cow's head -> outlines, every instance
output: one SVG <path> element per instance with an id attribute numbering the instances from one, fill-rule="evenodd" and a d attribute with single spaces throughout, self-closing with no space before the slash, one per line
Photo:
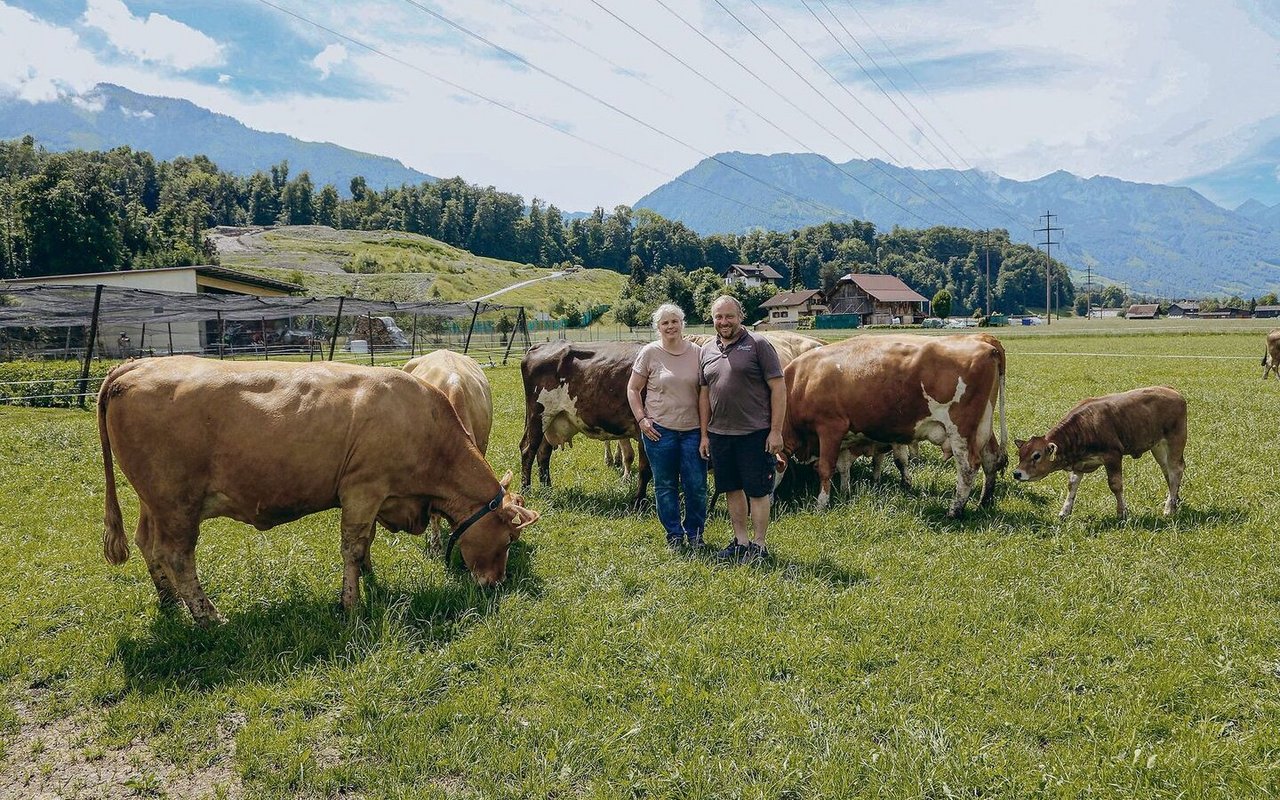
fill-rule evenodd
<path id="1" fill-rule="evenodd" d="M 478 584 L 486 587 L 498 584 L 505 578 L 508 554 L 511 543 L 518 539 L 522 530 L 539 519 L 539 513 L 526 507 L 522 496 L 514 493 L 505 493 L 498 507 L 475 522 L 457 542 L 463 560 Z M 513 476 L 509 470 L 499 482 L 505 490 Z"/>
<path id="2" fill-rule="evenodd" d="M 1028 440 L 1014 439 L 1018 450 L 1019 464 L 1012 474 L 1016 481 L 1034 481 L 1066 466 L 1062 459 L 1058 458 L 1058 445 L 1039 435 Z"/>

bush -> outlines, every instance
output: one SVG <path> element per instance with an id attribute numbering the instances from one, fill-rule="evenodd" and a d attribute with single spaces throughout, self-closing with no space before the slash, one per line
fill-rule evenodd
<path id="1" fill-rule="evenodd" d="M 57 407 L 68 408 L 78 404 L 80 398 L 73 396 L 78 390 L 78 383 L 82 366 L 81 362 L 68 360 L 51 361 L 17 361 L 0 363 L 0 401 L 7 405 L 49 408 Z M 87 390 L 92 393 L 100 383 L 94 378 L 104 375 L 115 362 L 95 362 L 91 366 Z M 46 395 L 62 395 L 55 398 Z"/>

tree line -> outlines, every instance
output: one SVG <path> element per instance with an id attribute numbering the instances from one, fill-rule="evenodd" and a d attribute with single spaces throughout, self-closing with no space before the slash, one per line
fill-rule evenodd
<path id="1" fill-rule="evenodd" d="M 204 232 L 218 225 L 325 225 L 340 229 L 404 231 L 429 236 L 481 256 L 549 267 L 573 265 L 611 270 L 631 276 L 619 304 L 634 303 L 641 317 L 666 289 L 695 317 L 703 317 L 700 300 L 732 263 L 763 263 L 782 273 L 789 288 L 832 288 L 839 277 L 852 271 L 894 274 L 926 297 L 947 289 L 958 313 L 985 308 L 989 285 L 992 309 L 1013 312 L 1044 304 L 1044 256 L 1029 245 L 1011 243 L 1007 231 L 982 232 L 946 227 L 878 232 L 870 222 L 831 222 L 799 229 L 701 236 L 681 223 L 620 204 L 611 211 L 598 207 L 587 215 L 567 215 L 553 204 L 454 179 L 375 190 L 360 176 L 352 177 L 345 198 L 334 185 L 314 186 L 307 171 L 292 175 L 287 161 L 244 178 L 222 171 L 204 155 L 158 162 L 150 153 L 122 147 L 106 151 L 48 152 L 29 137 L 0 142 L 0 278 L 217 263 L 217 253 Z M 1068 308 L 1075 295 L 1066 266 L 1053 261 L 1057 302 Z"/>

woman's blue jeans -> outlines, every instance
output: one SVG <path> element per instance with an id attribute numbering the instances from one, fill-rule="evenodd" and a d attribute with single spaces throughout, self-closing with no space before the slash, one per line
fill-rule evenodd
<path id="1" fill-rule="evenodd" d="M 653 475 L 658 517 L 666 532 L 668 539 L 680 540 L 687 536 L 691 543 L 701 541 L 707 514 L 707 465 L 699 453 L 700 430 L 679 431 L 666 428 L 656 424 L 652 425 L 661 437 L 656 442 L 641 436 Z M 680 511 L 680 491 L 682 487 L 684 496 L 684 519 L 682 525 Z"/>

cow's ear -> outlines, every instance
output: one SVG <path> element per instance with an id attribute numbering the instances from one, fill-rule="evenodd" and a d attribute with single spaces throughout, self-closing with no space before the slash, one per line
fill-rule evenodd
<path id="1" fill-rule="evenodd" d="M 1050 461 L 1055 461 L 1057 456 L 1058 448 L 1058 444 L 1050 442 L 1048 446 L 1048 456 Z"/>
<path id="2" fill-rule="evenodd" d="M 511 470 L 507 470 L 503 477 L 499 481 L 500 485 L 503 489 L 507 488 L 511 480 L 512 480 L 513 474 Z"/>
<path id="3" fill-rule="evenodd" d="M 1014 443 L 1015 443 L 1015 447 L 1021 449 L 1025 445 L 1027 440 L 1019 439 L 1015 438 Z"/>

